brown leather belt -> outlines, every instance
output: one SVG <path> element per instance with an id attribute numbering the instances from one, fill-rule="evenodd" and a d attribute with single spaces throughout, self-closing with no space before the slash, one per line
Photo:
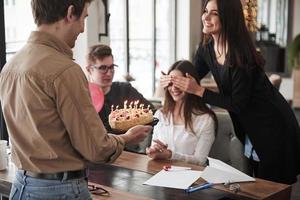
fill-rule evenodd
<path id="1" fill-rule="evenodd" d="M 55 180 L 68 180 L 73 179 L 86 178 L 86 171 L 84 168 L 83 170 L 71 171 L 62 172 L 56 173 L 38 173 L 29 171 L 21 170 L 24 175 L 27 176 L 40 179 Z"/>

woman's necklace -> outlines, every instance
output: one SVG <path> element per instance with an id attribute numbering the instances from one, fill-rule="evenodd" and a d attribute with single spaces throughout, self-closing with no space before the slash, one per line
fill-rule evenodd
<path id="1" fill-rule="evenodd" d="M 214 49 L 216 57 L 216 58 L 220 58 L 223 54 L 224 51 L 223 48 L 218 48 L 218 46 L 215 46 Z"/>
<path id="2" fill-rule="evenodd" d="M 222 53 L 221 53 L 217 52 L 216 54 L 216 58 L 218 59 L 224 54 Z"/>
<path id="3" fill-rule="evenodd" d="M 217 43 L 215 43 L 214 46 L 214 50 L 216 59 L 219 64 L 224 65 L 226 56 L 226 53 L 228 49 L 228 45 L 225 44 L 221 42 Z"/>
<path id="4" fill-rule="evenodd" d="M 225 56 L 224 51 L 221 47 L 221 51 L 219 51 L 219 49 L 215 47 L 214 49 L 215 53 L 216 59 L 218 63 L 223 65 L 225 61 Z"/>

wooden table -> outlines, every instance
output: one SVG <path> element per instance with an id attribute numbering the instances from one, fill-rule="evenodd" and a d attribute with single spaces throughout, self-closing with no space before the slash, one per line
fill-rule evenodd
<path id="1" fill-rule="evenodd" d="M 234 195 L 251 199 L 280 200 L 286 200 L 290 199 L 291 191 L 291 185 L 282 184 L 269 181 L 257 178 L 255 182 L 240 183 L 241 191 Z M 190 167 L 195 170 L 203 170 L 203 167 L 185 163 L 181 162 L 167 161 L 156 161 L 152 160 L 145 155 L 137 154 L 124 151 L 120 157 L 112 164 L 117 166 L 150 173 L 150 174 L 154 174 L 161 170 L 165 164 L 169 164 L 181 166 L 185 166 Z M 213 187 L 215 188 L 229 193 L 233 193 L 227 188 L 222 185 L 217 185 Z M 199 183 L 204 182 L 203 178 L 196 181 Z"/>
<path id="2" fill-rule="evenodd" d="M 147 197 L 152 199 L 163 200 L 172 200 L 176 199 L 185 200 L 196 200 L 200 199 L 211 200 L 218 200 L 227 197 L 233 200 L 237 200 L 242 198 L 234 198 L 234 195 L 223 191 L 212 188 L 195 192 L 190 194 L 184 192 L 184 190 L 170 188 L 150 186 L 148 185 L 143 185 L 144 182 L 153 176 L 153 175 L 149 173 L 131 169 L 125 168 L 119 166 L 104 164 L 96 165 L 90 166 L 89 171 L 89 182 L 92 183 L 92 182 L 97 183 L 111 187 L 115 189 L 125 191 L 141 197 Z M 123 197 L 119 199 L 124 199 Z"/>
<path id="3" fill-rule="evenodd" d="M 259 199 L 270 200 L 286 200 L 290 199 L 291 189 L 290 185 L 281 184 L 260 179 L 257 179 L 256 182 L 246 183 L 240 183 L 241 191 L 236 194 L 227 189 L 222 185 L 217 185 L 212 188 L 200 191 L 190 194 L 185 194 L 182 190 L 144 185 L 141 184 L 150 178 L 154 174 L 161 170 L 164 165 L 169 164 L 181 166 L 188 166 L 195 170 L 203 170 L 203 167 L 184 163 L 183 162 L 161 161 L 155 161 L 150 159 L 145 155 L 137 154 L 124 151 L 118 159 L 112 164 L 104 164 L 96 165 L 92 164 L 89 168 L 89 183 L 98 185 L 106 189 L 111 193 L 110 197 L 103 197 L 94 195 L 92 199 L 107 199 L 111 200 L 118 199 L 139 199 L 143 200 L 152 199 L 199 199 L 212 200 L 224 198 L 238 200 L 238 199 L 249 200 L 255 200 Z M 8 196 L 14 176 L 16 170 L 13 164 L 9 162 L 9 168 L 4 171 L 0 171 L 0 193 Z M 198 183 L 204 182 L 205 181 L 199 178 Z"/>

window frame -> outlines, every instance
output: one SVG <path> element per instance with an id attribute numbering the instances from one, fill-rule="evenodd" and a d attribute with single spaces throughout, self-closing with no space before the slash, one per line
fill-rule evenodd
<path id="1" fill-rule="evenodd" d="M 154 27 L 152 30 L 152 42 L 151 40 L 152 46 L 152 62 L 151 60 L 152 66 L 152 79 L 151 77 L 152 83 L 152 95 L 154 94 L 156 87 L 156 76 L 155 78 L 156 71 L 157 51 L 157 36 L 156 32 L 157 18 L 156 16 L 157 0 L 152 0 L 152 23 L 153 21 L 152 27 Z M 130 51 L 130 31 L 129 14 L 130 10 L 129 5 L 129 1 L 131 0 L 126 0 L 125 3 L 125 12 L 124 16 L 125 20 L 125 33 L 124 37 L 125 49 L 125 72 L 130 75 L 131 74 Z M 176 32 L 177 26 L 177 0 L 173 0 L 175 1 L 169 1 L 173 3 L 172 4 L 174 12 L 172 13 L 172 17 L 173 23 L 171 28 L 173 33 L 172 44 L 174 47 L 172 54 L 172 62 L 175 62 L 177 51 L 176 52 L 177 42 L 177 36 Z"/>

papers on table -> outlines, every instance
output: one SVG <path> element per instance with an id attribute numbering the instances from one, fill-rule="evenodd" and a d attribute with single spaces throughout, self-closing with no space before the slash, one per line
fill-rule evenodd
<path id="1" fill-rule="evenodd" d="M 182 189 L 186 189 L 194 183 L 201 175 L 201 171 L 191 170 L 191 168 L 174 166 L 171 166 L 171 169 L 167 171 L 163 170 L 162 170 L 150 178 L 150 179 L 143 183 L 144 184 L 148 185 L 164 187 Z"/>
<path id="2" fill-rule="evenodd" d="M 201 176 L 204 179 L 208 182 L 216 184 L 220 183 L 237 182 L 242 182 L 255 181 L 255 179 L 234 168 L 219 160 L 211 158 L 208 158 L 209 162 L 209 166 L 206 167 L 203 172 Z"/>
<path id="3" fill-rule="evenodd" d="M 206 167 L 203 171 L 199 171 L 191 170 L 191 168 L 184 167 L 172 166 L 166 170 L 162 170 L 153 176 L 143 184 L 155 186 L 182 189 L 186 189 L 190 187 L 197 179 L 202 178 L 211 184 L 229 183 L 238 182 L 244 182 L 255 181 L 255 179 L 219 160 L 211 158 L 208 158 L 209 162 L 209 166 Z"/>

